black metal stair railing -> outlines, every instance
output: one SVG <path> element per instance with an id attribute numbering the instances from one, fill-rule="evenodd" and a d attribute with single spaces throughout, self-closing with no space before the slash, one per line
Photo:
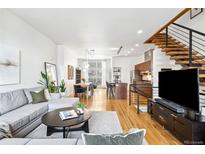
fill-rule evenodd
<path id="1" fill-rule="evenodd" d="M 167 34 L 166 35 L 165 40 L 166 38 L 165 43 L 166 47 L 172 46 L 171 45 L 171 43 L 169 43 L 170 39 L 170 36 L 182 45 L 185 45 L 184 48 L 187 48 L 189 53 L 188 56 L 188 65 L 190 66 L 194 66 L 193 61 L 201 61 L 205 62 L 205 58 L 202 56 L 205 56 L 205 33 L 200 32 L 196 30 L 192 29 L 176 23 L 173 23 L 167 27 L 163 33 Z M 193 54 L 196 57 L 194 58 L 193 59 Z M 203 58 L 200 58 L 201 57 Z"/>

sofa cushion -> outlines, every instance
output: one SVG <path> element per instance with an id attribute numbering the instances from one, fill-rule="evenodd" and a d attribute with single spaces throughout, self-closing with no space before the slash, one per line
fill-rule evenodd
<path id="1" fill-rule="evenodd" d="M 30 92 L 38 92 L 44 89 L 44 87 L 40 86 L 38 87 L 31 88 L 25 89 L 24 90 L 25 94 L 28 100 L 28 103 L 31 103 L 33 100 Z"/>
<path id="2" fill-rule="evenodd" d="M 33 139 L 28 142 L 27 145 L 75 145 L 77 143 L 77 139 L 73 139 L 75 138 L 71 139 Z"/>
<path id="3" fill-rule="evenodd" d="M 9 124 L 11 128 L 11 132 L 13 132 L 22 127 L 28 123 L 32 120 L 45 113 L 48 111 L 48 107 L 47 103 L 41 103 L 39 104 L 28 104 L 23 106 L 19 108 L 1 116 L 0 117 L 0 121 L 3 121 Z"/>
<path id="4" fill-rule="evenodd" d="M 22 107 L 18 109 L 18 112 L 21 112 L 25 114 L 23 115 L 29 116 L 29 121 L 31 121 L 36 118 L 45 113 L 48 111 L 48 104 L 46 103 L 41 103 L 37 104 L 29 104 Z"/>
<path id="5" fill-rule="evenodd" d="M 52 100 L 48 101 L 49 108 L 49 112 L 50 111 L 61 108 L 70 107 L 71 107 L 78 102 L 79 102 L 79 98 L 75 97 L 63 97 L 61 98 L 56 100 Z"/>
<path id="6" fill-rule="evenodd" d="M 0 145 L 25 145 L 32 139 L 26 138 L 5 138 L 1 140 L 0 141 Z"/>
<path id="7" fill-rule="evenodd" d="M 13 132 L 19 128 L 25 125 L 29 122 L 29 116 L 24 113 L 25 112 L 20 111 L 17 109 L 12 111 L 11 111 L 6 114 L 5 114 L 1 116 L 0 117 L 0 121 L 2 121 L 8 123 L 10 127 L 11 131 L 12 132 Z"/>
<path id="8" fill-rule="evenodd" d="M 0 94 L 0 115 L 2 115 L 8 112 L 18 108 L 28 103 L 27 99 L 23 90 L 16 90 L 14 91 L 3 93 Z"/>

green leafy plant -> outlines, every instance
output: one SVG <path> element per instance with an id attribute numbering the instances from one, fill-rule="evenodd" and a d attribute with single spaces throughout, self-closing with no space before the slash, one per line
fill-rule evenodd
<path id="1" fill-rule="evenodd" d="M 62 79 L 59 87 L 60 88 L 60 92 L 65 92 L 66 90 L 64 79 L 63 81 Z"/>
<path id="2" fill-rule="evenodd" d="M 86 105 L 80 102 L 76 103 L 75 106 L 76 108 L 80 108 L 84 110 L 86 107 Z"/>
<path id="3" fill-rule="evenodd" d="M 85 78 L 80 79 L 83 81 L 84 84 L 86 80 L 85 79 Z"/>
<path id="4" fill-rule="evenodd" d="M 57 86 L 56 86 L 54 81 L 52 81 L 48 83 L 48 90 L 50 93 L 54 93 L 58 92 L 58 90 Z"/>
<path id="5" fill-rule="evenodd" d="M 49 92 L 52 93 L 58 92 L 58 87 L 56 86 L 54 81 L 50 81 L 49 78 L 45 72 L 44 74 L 41 70 L 41 78 L 37 83 L 45 87 L 47 87 Z"/>
<path id="6" fill-rule="evenodd" d="M 47 84 L 49 80 L 47 74 L 42 72 L 41 70 L 41 78 L 37 83 L 43 86 L 47 87 Z"/>

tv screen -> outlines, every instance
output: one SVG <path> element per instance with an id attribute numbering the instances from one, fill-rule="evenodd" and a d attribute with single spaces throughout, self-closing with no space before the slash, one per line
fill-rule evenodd
<path id="1" fill-rule="evenodd" d="M 185 70 L 171 71 L 159 72 L 159 97 L 163 98 L 167 100 L 173 101 L 173 102 L 196 111 L 199 111 L 199 88 L 198 73 L 198 69 L 189 69 Z"/>

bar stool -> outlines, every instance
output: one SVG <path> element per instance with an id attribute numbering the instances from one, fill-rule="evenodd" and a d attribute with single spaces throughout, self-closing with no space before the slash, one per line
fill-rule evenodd
<path id="1" fill-rule="evenodd" d="M 106 80 L 106 85 L 107 89 L 106 90 L 107 98 L 110 97 L 108 98 L 115 97 L 114 94 L 114 90 L 115 84 L 108 83 Z"/>

